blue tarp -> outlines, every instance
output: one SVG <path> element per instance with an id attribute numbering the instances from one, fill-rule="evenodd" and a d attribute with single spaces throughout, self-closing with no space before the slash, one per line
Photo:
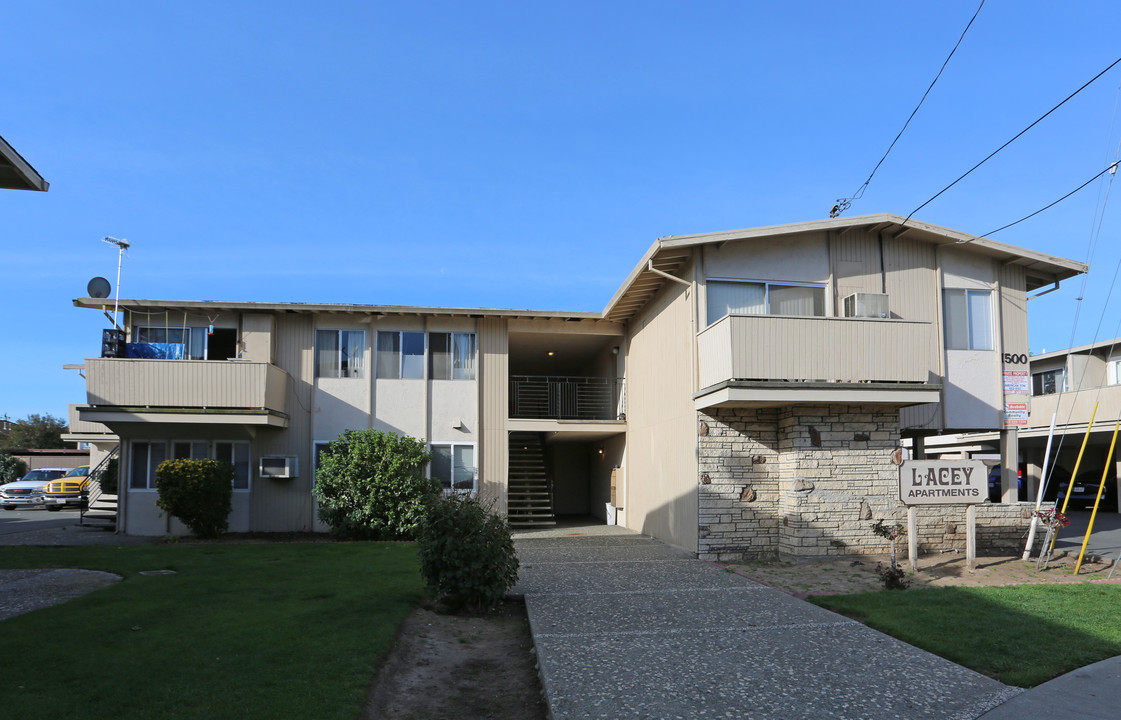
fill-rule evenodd
<path id="1" fill-rule="evenodd" d="M 179 360 L 184 359 L 186 346 L 182 343 L 126 343 L 126 358 L 169 359 Z"/>

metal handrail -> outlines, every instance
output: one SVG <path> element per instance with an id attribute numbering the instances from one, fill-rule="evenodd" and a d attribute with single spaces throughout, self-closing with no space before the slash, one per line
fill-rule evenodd
<path id="1" fill-rule="evenodd" d="M 510 376 L 509 411 L 511 418 L 533 419 L 617 420 L 625 418 L 624 380 L 620 378 L 579 376 L 521 376 Z"/>
<path id="2" fill-rule="evenodd" d="M 90 471 L 88 484 L 85 501 L 80 506 L 79 526 L 81 525 L 87 511 L 92 504 L 103 495 L 101 484 L 101 479 L 111 460 L 118 456 L 120 451 L 120 444 L 118 444 Z M 120 479 L 118 476 L 118 494 Z"/>

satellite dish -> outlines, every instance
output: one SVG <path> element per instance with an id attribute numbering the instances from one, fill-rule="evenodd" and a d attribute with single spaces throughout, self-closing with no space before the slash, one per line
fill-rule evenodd
<path id="1" fill-rule="evenodd" d="M 102 277 L 94 277 L 89 282 L 87 286 L 87 291 L 90 298 L 106 298 L 110 295 L 111 287 L 109 281 Z"/>

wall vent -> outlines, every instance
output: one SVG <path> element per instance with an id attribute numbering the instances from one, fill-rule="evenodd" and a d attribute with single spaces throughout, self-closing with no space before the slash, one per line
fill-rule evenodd
<path id="1" fill-rule="evenodd" d="M 291 478 L 295 478 L 299 476 L 298 465 L 298 456 L 262 456 L 259 461 L 259 476 L 263 478 L 286 479 Z"/>

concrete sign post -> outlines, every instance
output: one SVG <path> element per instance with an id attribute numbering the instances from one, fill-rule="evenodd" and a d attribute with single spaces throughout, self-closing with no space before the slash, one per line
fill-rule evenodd
<path id="1" fill-rule="evenodd" d="M 899 498 L 908 508 L 908 551 L 912 572 L 917 569 L 918 542 L 917 537 L 917 505 L 966 505 L 966 554 L 967 566 L 971 571 L 976 564 L 975 505 L 984 502 L 988 496 L 987 473 L 983 462 L 972 460 L 908 460 L 901 464 L 899 478 Z"/>

